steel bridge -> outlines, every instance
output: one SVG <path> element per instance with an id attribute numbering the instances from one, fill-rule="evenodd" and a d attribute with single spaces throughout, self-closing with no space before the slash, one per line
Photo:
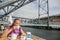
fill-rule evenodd
<path id="1" fill-rule="evenodd" d="M 19 24 L 22 26 L 24 26 L 33 27 L 31 26 L 36 27 L 44 27 L 42 28 L 47 27 L 48 27 L 47 23 L 46 22 L 42 22 L 38 23 L 37 21 L 39 20 L 35 21 L 34 20 L 34 19 L 25 18 L 19 17 L 12 17 L 14 21 L 15 18 L 19 18 L 21 23 Z M 49 22 L 49 27 L 56 28 L 60 28 L 60 23 Z M 4 21 L 0 21 L 0 24 L 9 24 L 8 20 L 2 20 Z M 8 18 L 10 17 L 5 17 Z"/>
<path id="2" fill-rule="evenodd" d="M 16 10 L 32 2 L 36 1 L 36 0 L 0 0 L 0 10 L 3 10 L 4 11 L 4 14 L 2 15 L 0 14 L 0 18 L 2 18 L 13 12 Z M 24 24 L 24 23 L 21 24 L 21 25 L 29 25 L 29 26 L 48 26 L 49 27 L 49 26 L 60 26 L 60 25 L 55 25 L 55 24 L 53 25 L 53 24 L 49 24 L 49 3 L 48 3 L 48 0 L 38 0 L 38 18 L 39 20 L 38 21 L 39 21 L 39 23 L 40 23 L 40 16 L 46 14 L 48 18 L 47 20 L 47 23 L 46 24 L 34 24 L 32 23 L 32 24 L 30 23 L 27 24 L 27 23 Z M 23 18 L 22 19 L 26 20 L 26 19 Z M 32 20 L 32 19 L 29 19 L 29 20 Z M 26 22 L 26 21 L 23 21 L 23 22 Z M 42 14 L 41 12 L 43 12 Z M 28 21 L 28 20 L 27 20 Z M 1 23 L 1 22 L 0 23 Z"/>
<path id="3" fill-rule="evenodd" d="M 6 16 L 12 12 L 13 12 L 18 9 L 24 6 L 25 5 L 26 5 L 36 0 L 0 0 L 0 10 L 3 10 L 4 12 L 4 14 L 2 15 L 0 15 L 0 18 L 4 18 L 2 17 Z"/>

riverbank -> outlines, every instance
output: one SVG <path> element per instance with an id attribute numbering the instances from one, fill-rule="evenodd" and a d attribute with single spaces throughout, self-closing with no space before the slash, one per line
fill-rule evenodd
<path id="1" fill-rule="evenodd" d="M 60 28 L 54 28 L 46 26 L 23 26 L 21 27 L 26 27 L 38 29 L 47 30 L 55 30 L 60 31 Z"/>

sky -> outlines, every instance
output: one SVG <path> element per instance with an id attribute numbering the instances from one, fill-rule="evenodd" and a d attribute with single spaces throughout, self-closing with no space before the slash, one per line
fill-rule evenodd
<path id="1" fill-rule="evenodd" d="M 10 15 L 18 17 L 30 18 L 34 18 L 32 19 L 37 18 L 38 18 L 38 1 L 35 1 L 31 3 L 22 7 L 15 11 L 10 14 Z M 50 16 L 60 14 L 60 0 L 48 0 L 49 4 L 49 14 Z M 45 14 L 43 15 L 39 16 L 41 17 L 46 17 L 48 15 Z M 0 11 L 0 13 L 1 13 L 1 12 Z"/>

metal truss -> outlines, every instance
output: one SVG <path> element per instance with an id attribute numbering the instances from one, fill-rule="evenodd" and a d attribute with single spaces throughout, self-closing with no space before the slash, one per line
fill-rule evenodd
<path id="1" fill-rule="evenodd" d="M 40 20 L 40 16 L 45 14 L 45 16 L 46 14 L 48 19 L 47 20 L 47 26 L 49 26 L 49 5 L 48 0 L 38 0 L 38 17 Z"/>
<path id="2" fill-rule="evenodd" d="M 6 0 L 5 1 L 3 0 L 4 1 L 0 0 L 0 10 L 3 10 L 5 14 L 1 15 L 0 14 L 0 18 L 4 18 L 2 17 L 6 16 L 12 12 L 13 12 L 18 9 L 25 5 L 26 5 L 36 0 L 8 0 L 10 1 Z"/>

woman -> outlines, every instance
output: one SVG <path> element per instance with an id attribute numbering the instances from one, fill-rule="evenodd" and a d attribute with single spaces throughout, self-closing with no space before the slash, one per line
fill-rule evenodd
<path id="1" fill-rule="evenodd" d="M 25 33 L 22 29 L 21 26 L 19 26 L 20 22 L 20 20 L 19 19 L 15 19 L 12 24 L 12 25 L 7 27 L 5 31 L 3 33 L 1 37 L 5 37 L 11 35 L 9 34 L 16 33 L 14 34 L 19 35 L 20 32 L 22 35 L 25 35 Z M 18 28 L 19 27 L 19 30 Z"/>

